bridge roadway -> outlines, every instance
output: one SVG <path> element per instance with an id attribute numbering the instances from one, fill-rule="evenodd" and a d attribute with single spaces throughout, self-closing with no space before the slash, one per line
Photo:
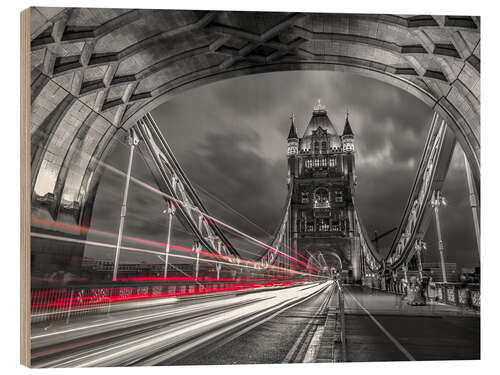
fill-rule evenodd
<path id="1" fill-rule="evenodd" d="M 410 306 L 400 296 L 359 286 L 345 286 L 345 318 L 346 340 L 344 358 L 340 342 L 338 306 L 336 297 L 330 300 L 327 311 L 321 311 L 321 304 L 327 293 L 291 309 L 251 331 L 224 345 L 201 356 L 187 357 L 178 364 L 223 364 L 254 363 L 370 361 L 443 360 L 480 359 L 480 324 L 479 313 L 472 311 L 465 311 L 458 307 L 435 303 L 425 306 Z M 311 322 L 315 326 L 302 336 Z M 295 351 L 297 345 L 303 348 Z"/>
<path id="2" fill-rule="evenodd" d="M 61 323 L 51 325 L 40 323 L 32 326 L 33 367 L 195 364 L 238 364 L 261 363 L 412 360 L 459 359 L 479 359 L 479 313 L 441 304 L 418 307 L 409 306 L 399 296 L 355 286 L 345 286 L 345 312 L 346 346 L 340 344 L 340 317 L 337 298 L 330 283 L 301 285 L 280 289 L 266 290 L 180 301 L 171 299 L 170 303 L 139 306 L 130 310 L 114 311 L 104 316 L 88 317 L 65 324 Z"/>

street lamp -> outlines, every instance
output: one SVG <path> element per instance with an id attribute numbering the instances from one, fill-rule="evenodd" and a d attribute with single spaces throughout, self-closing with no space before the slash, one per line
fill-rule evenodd
<path id="1" fill-rule="evenodd" d="M 163 211 L 163 213 L 168 215 L 168 224 L 167 241 L 165 251 L 165 261 L 164 274 L 164 278 L 168 277 L 167 276 L 168 264 L 168 260 L 170 248 L 171 230 L 173 217 L 176 211 L 175 207 L 172 202 L 169 202 L 168 205 L 167 209 Z"/>
<path id="2" fill-rule="evenodd" d="M 135 147 L 139 144 L 139 139 L 135 130 L 131 129 L 129 132 L 128 138 L 129 146 L 130 146 L 128 164 L 124 191 L 120 215 L 119 229 L 116 246 L 115 253 L 115 259 L 113 269 L 113 273 L 112 280 L 116 282 L 119 268 L 119 260 L 123 234 L 125 219 L 127 211 L 128 195 L 131 177 L 131 173 L 133 162 Z"/>
<path id="3" fill-rule="evenodd" d="M 438 239 L 438 246 L 440 257 L 443 281 L 445 283 L 447 283 L 447 279 L 446 274 L 444 256 L 444 245 L 442 239 L 440 223 L 439 216 L 439 206 L 446 206 L 447 203 L 445 198 L 438 189 L 437 191 L 434 191 L 431 200 L 431 205 L 434 209 L 435 218 L 436 224 L 436 228 Z"/>
<path id="4" fill-rule="evenodd" d="M 427 249 L 427 246 L 425 242 L 421 240 L 417 240 L 415 243 L 416 254 L 417 258 L 417 264 L 420 281 L 421 280 L 423 279 L 423 269 L 422 264 L 421 253 L 422 251 Z"/>

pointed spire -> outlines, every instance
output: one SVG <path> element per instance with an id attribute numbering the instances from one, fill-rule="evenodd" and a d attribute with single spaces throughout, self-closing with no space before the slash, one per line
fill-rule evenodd
<path id="1" fill-rule="evenodd" d="M 289 133 L 288 138 L 289 139 L 298 139 L 298 138 L 295 127 L 294 122 L 295 116 L 292 112 L 290 116 L 291 124 Z"/>
<path id="2" fill-rule="evenodd" d="M 344 128 L 342 136 L 344 136 L 348 135 L 352 136 L 354 135 L 352 129 L 350 125 L 348 115 L 349 117 L 349 113 L 347 110 L 346 115 L 346 119 Z"/>

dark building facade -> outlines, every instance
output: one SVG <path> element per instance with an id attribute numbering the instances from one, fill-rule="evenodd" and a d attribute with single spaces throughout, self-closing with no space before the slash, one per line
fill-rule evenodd
<path id="1" fill-rule="evenodd" d="M 314 258 L 316 263 L 321 263 L 323 258 L 326 263 L 338 269 L 340 257 L 343 270 L 356 280 L 361 279 L 361 263 L 359 245 L 359 236 L 355 219 L 353 200 L 355 181 L 355 155 L 354 136 L 347 114 L 342 135 L 338 134 L 328 116 L 326 108 L 319 102 L 313 109 L 312 116 L 301 138 L 297 135 L 293 117 L 288 137 L 288 187 L 291 194 L 290 224 L 290 236 L 292 240 L 292 247 L 307 258 Z"/>

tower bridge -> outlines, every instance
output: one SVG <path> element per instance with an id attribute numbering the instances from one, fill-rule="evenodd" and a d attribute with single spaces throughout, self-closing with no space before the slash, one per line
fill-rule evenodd
<path id="1" fill-rule="evenodd" d="M 339 135 L 328 116 L 326 107 L 319 100 L 301 138 L 297 136 L 295 125 L 292 118 L 288 140 L 288 187 L 291 191 L 291 209 L 289 213 L 291 246 L 300 251 L 306 256 L 313 257 L 321 254 L 323 259 L 333 252 L 340 258 L 342 264 L 352 273 L 354 280 L 360 281 L 361 277 L 359 248 L 354 220 L 354 208 L 352 200 L 355 176 L 354 135 L 347 116 L 343 132 Z"/>
<path id="2" fill-rule="evenodd" d="M 31 8 L 31 270 L 34 275 L 49 275 L 56 270 L 78 276 L 86 244 L 115 252 L 114 271 L 110 279 L 96 284 L 77 278 L 33 278 L 31 288 L 32 339 L 33 366 L 140 365 L 183 363 L 248 363 L 251 354 L 274 362 L 453 359 L 479 358 L 479 285 L 446 283 L 445 262 L 446 251 L 440 228 L 439 208 L 446 202 L 441 192 L 457 142 L 464 151 L 475 234 L 479 236 L 480 177 L 479 100 L 480 49 L 480 18 L 459 16 L 336 15 L 332 14 L 48 8 Z M 396 234 L 387 254 L 381 254 L 372 243 L 358 211 L 356 195 L 356 127 L 346 115 L 342 130 L 329 120 L 327 107 L 318 100 L 300 137 L 292 115 L 287 142 L 288 191 L 281 219 L 270 241 L 266 243 L 209 213 L 149 111 L 182 91 L 229 77 L 282 70 L 324 70 L 352 72 L 379 79 L 408 91 L 435 109 L 417 171 Z M 137 186 L 163 199 L 167 228 L 164 243 L 124 236 L 130 186 Z M 416 259 L 423 284 L 421 257 L 424 236 L 431 222 L 435 221 L 444 282 L 427 286 L 426 305 L 415 307 L 402 302 L 402 294 L 414 302 L 417 286 L 408 276 L 408 264 Z M 91 227 L 93 208 L 101 176 L 107 172 L 123 178 L 119 233 L 106 233 Z M 161 258 L 164 274 L 122 278 L 119 274 L 120 254 L 126 251 Z M 276 327 L 289 319 L 284 312 L 305 309 L 306 322 L 292 319 L 292 328 L 278 339 L 265 337 L 266 327 Z M 128 168 L 125 172 L 106 163 L 106 157 L 118 143 L 128 148 Z M 138 153 L 142 155 L 157 186 L 152 186 L 132 175 L 131 168 Z M 435 338 L 457 335 L 457 329 L 473 333 L 473 337 L 458 332 L 462 352 L 432 345 Z M 175 217 L 194 242 L 190 248 L 177 245 L 170 228 Z M 367 343 L 387 340 L 388 345 L 361 352 L 354 338 L 362 332 Z M 191 262 L 193 274 L 169 274 L 173 260 Z M 257 257 L 248 257 L 235 238 L 261 249 Z M 421 339 L 409 349 L 400 344 L 415 336 Z M 419 327 L 433 327 L 431 336 L 420 337 Z M 437 324 L 428 318 L 444 316 L 449 320 Z M 212 357 L 203 351 L 214 342 Z M 88 349 L 89 340 L 102 350 Z M 101 239 L 88 241 L 89 232 Z M 358 318 L 365 313 L 370 320 Z M 392 336 L 384 326 L 392 327 Z"/>

